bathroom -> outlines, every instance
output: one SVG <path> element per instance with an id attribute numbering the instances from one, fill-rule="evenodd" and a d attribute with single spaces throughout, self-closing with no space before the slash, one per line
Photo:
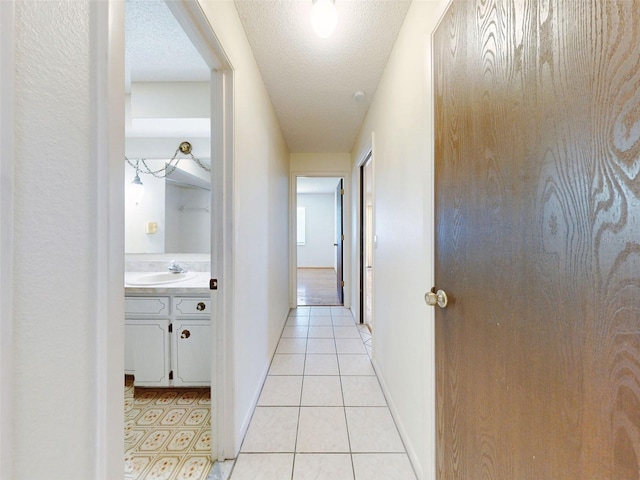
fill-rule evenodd
<path id="1" fill-rule="evenodd" d="M 125 189 L 125 478 L 138 478 L 157 467 L 192 472 L 195 478 L 206 478 L 211 468 L 211 399 L 212 303 L 210 294 L 211 246 L 211 146 L 210 69 L 192 45 L 164 2 L 127 1 L 125 9 Z"/>

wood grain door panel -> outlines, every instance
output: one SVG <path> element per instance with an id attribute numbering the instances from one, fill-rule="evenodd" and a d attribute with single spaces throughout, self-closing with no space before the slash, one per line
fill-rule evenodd
<path id="1" fill-rule="evenodd" d="M 587 480 L 640 479 L 640 1 L 574 1 L 454 0 L 434 35 L 436 151 L 436 287 L 449 293 L 449 307 L 436 313 L 437 423 L 438 479 Z"/>

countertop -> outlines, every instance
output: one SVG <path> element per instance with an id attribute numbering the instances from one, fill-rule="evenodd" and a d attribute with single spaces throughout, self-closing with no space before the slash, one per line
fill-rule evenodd
<path id="1" fill-rule="evenodd" d="M 210 272 L 190 272 L 194 275 L 193 277 L 179 282 L 145 286 L 134 285 L 129 285 L 126 281 L 133 281 L 137 277 L 151 272 L 125 272 L 124 284 L 125 288 L 125 295 L 145 295 L 170 294 L 209 295 L 210 291 L 209 286 Z"/>

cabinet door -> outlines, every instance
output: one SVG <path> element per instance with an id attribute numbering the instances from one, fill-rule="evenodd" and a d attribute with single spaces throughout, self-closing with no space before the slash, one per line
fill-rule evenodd
<path id="1" fill-rule="evenodd" d="M 135 349 L 135 337 L 134 339 L 135 332 L 130 322 L 125 320 L 125 374 L 135 375 L 135 359 L 134 355 Z"/>
<path id="2" fill-rule="evenodd" d="M 209 320 L 191 319 L 193 320 L 179 320 L 174 322 L 174 339 L 173 356 L 174 386 L 205 386 L 211 383 L 210 365 L 211 359 L 210 351 L 211 347 L 211 324 Z"/>
<path id="3" fill-rule="evenodd" d="M 169 319 L 151 320 L 135 320 L 127 319 L 125 323 L 125 370 L 133 372 L 136 386 L 169 386 L 170 349 L 169 323 Z"/>

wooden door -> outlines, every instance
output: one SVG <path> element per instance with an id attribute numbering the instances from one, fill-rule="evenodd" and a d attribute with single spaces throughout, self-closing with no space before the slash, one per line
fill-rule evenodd
<path id="1" fill-rule="evenodd" d="M 437 467 L 439 479 L 484 480 L 626 480 L 640 477 L 640 1 L 539 0 L 454 0 L 434 34 L 436 151 L 436 287 L 449 293 L 449 306 L 436 312 L 437 428 Z"/>
<path id="2" fill-rule="evenodd" d="M 336 188 L 336 192 L 335 196 L 336 202 L 335 214 L 336 226 L 335 230 L 336 234 L 336 269 L 337 273 L 336 278 L 336 285 L 339 304 L 344 304 L 343 259 L 344 238 L 343 231 L 343 196 L 344 194 L 343 179 L 340 179 Z"/>

